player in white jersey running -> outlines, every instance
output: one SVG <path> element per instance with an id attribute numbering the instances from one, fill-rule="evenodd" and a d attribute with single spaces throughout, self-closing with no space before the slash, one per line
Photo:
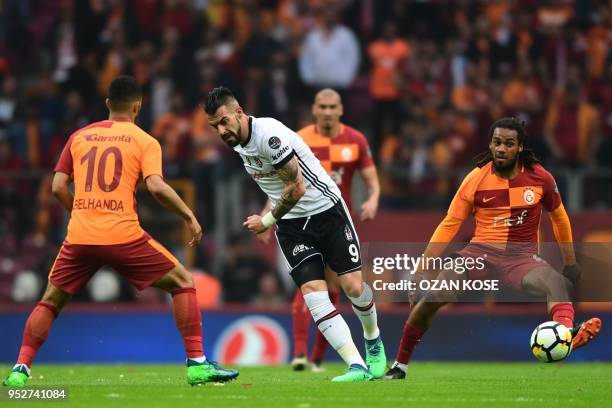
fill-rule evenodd
<path id="1" fill-rule="evenodd" d="M 263 216 L 251 214 L 243 224 L 253 233 L 261 234 L 276 224 L 276 236 L 292 277 L 301 292 L 317 326 L 329 343 L 350 367 L 345 374 L 335 377 L 332 381 L 345 382 L 367 381 L 384 376 L 386 359 L 378 325 L 372 290 L 362 279 L 359 241 L 351 219 L 337 187 L 301 137 L 274 118 L 255 118 L 245 113 L 229 89 L 219 86 L 208 93 L 204 108 L 210 124 L 225 142 L 241 156 L 247 172 L 268 196 L 274 207 Z M 366 363 L 353 342 L 349 327 L 330 301 L 324 272 L 325 264 L 339 276 L 340 284 L 362 324 L 366 346 Z"/>

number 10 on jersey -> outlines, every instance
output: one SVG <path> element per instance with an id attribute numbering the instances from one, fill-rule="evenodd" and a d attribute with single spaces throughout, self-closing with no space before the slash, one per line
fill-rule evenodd
<path id="1" fill-rule="evenodd" d="M 105 149 L 100 155 L 97 170 L 97 182 L 100 189 L 105 192 L 110 192 L 115 190 L 118 186 L 121 178 L 122 170 L 122 155 L 120 149 L 114 145 Z M 93 146 L 81 159 L 81 164 L 87 162 L 87 169 L 85 187 L 85 191 L 88 192 L 92 191 L 95 166 L 98 150 L 98 146 Z M 108 158 L 112 154 L 114 157 L 114 168 L 112 181 L 110 183 L 106 183 L 105 176 L 106 167 Z"/>

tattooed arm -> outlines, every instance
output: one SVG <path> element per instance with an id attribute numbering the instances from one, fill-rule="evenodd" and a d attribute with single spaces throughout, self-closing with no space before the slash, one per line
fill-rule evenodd
<path id="1" fill-rule="evenodd" d="M 284 187 L 281 198 L 273 209 L 271 210 L 272 214 L 277 220 L 282 218 L 285 214 L 289 212 L 305 193 L 305 187 L 303 178 L 299 166 L 297 158 L 295 156 L 283 166 L 277 169 L 277 173 L 283 182 L 284 183 Z"/>
<path id="2" fill-rule="evenodd" d="M 280 199 L 271 211 L 271 215 L 277 220 L 281 219 L 284 215 L 288 213 L 305 193 L 305 187 L 303 178 L 299 166 L 297 158 L 294 156 L 286 163 L 277 169 L 277 173 L 284 184 L 284 188 Z M 243 225 L 253 233 L 260 234 L 269 229 L 262 222 L 262 215 L 252 215 L 247 218 Z"/>

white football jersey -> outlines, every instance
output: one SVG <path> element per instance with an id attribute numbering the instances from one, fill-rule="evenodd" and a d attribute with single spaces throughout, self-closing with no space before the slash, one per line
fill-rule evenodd
<path id="1" fill-rule="evenodd" d="M 246 171 L 257 183 L 270 199 L 274 207 L 280 199 L 285 185 L 277 173 L 276 169 L 284 165 L 293 157 L 297 158 L 305 184 L 306 192 L 296 204 L 283 218 L 285 219 L 307 217 L 325 211 L 341 200 L 341 194 L 337 186 L 332 180 L 302 138 L 279 121 L 272 118 L 261 118 L 249 117 L 249 135 L 247 141 L 244 145 L 239 144 L 233 148 L 241 156 Z"/>

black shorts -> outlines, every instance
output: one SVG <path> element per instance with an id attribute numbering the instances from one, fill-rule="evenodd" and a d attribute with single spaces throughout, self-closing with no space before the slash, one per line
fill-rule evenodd
<path id="1" fill-rule="evenodd" d="M 352 220 L 343 203 L 339 202 L 329 209 L 320 213 L 308 217 L 289 219 L 282 219 L 277 222 L 276 238 L 291 272 L 306 260 L 313 257 L 320 256 L 324 265 L 327 264 L 335 272 L 340 275 L 359 270 L 362 266 L 359 242 Z"/>

